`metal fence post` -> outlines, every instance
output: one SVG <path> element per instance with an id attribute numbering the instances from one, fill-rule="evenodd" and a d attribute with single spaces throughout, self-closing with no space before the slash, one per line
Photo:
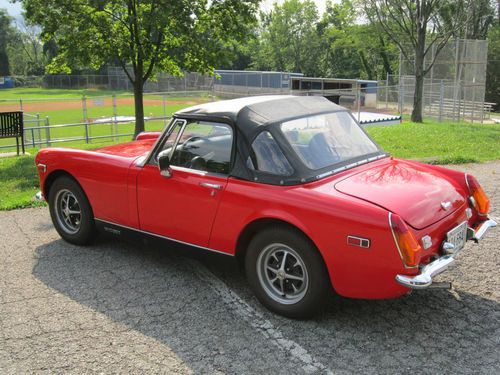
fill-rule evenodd
<path id="1" fill-rule="evenodd" d="M 82 102 L 83 116 L 84 122 L 87 122 L 88 117 L 87 116 L 87 99 L 85 95 L 83 95 L 82 98 Z"/>
<path id="2" fill-rule="evenodd" d="M 38 130 L 37 132 L 38 134 L 38 143 L 41 144 L 42 136 L 41 137 L 40 119 L 40 115 L 38 112 L 36 115 L 36 122 Z"/>
<path id="3" fill-rule="evenodd" d="M 117 141 L 118 128 L 117 117 L 117 102 L 116 95 L 114 92 L 112 95 L 113 115 L 112 133 L 114 137 L 113 138 L 114 141 Z"/>
<path id="4" fill-rule="evenodd" d="M 358 112 L 357 118 L 359 124 L 360 118 L 360 114 L 361 96 L 361 88 L 359 84 L 357 84 L 357 114 Z"/>
<path id="5" fill-rule="evenodd" d="M 86 125 L 86 134 L 88 133 L 87 143 L 88 143 L 92 142 L 89 140 L 91 139 L 89 122 L 88 116 L 87 105 L 87 100 L 86 95 L 83 95 L 82 98 L 82 103 L 83 117 L 83 121 Z"/>
<path id="6" fill-rule="evenodd" d="M 51 145 L 50 139 L 51 141 L 50 133 L 50 129 L 49 118 L 47 115 L 45 118 L 45 125 L 46 141 L 47 147 L 50 147 Z"/>
<path id="7" fill-rule="evenodd" d="M 440 91 L 440 96 L 439 113 L 439 122 L 442 122 L 443 116 L 443 109 L 444 91 L 444 84 L 443 80 L 441 80 Z"/>
<path id="8" fill-rule="evenodd" d="M 35 148 L 35 138 L 34 131 L 33 127 L 30 128 L 31 132 L 32 142 L 32 147 Z"/>
<path id="9" fill-rule="evenodd" d="M 85 123 L 85 136 L 86 142 L 88 145 L 89 141 L 89 127 L 88 123 Z"/>
<path id="10" fill-rule="evenodd" d="M 166 127 L 167 123 L 167 115 L 166 100 L 166 96 L 164 93 L 162 97 L 163 103 L 163 109 L 164 123 L 164 127 Z"/>
<path id="11" fill-rule="evenodd" d="M 400 113 L 401 115 L 404 114 L 405 106 L 405 95 L 404 78 L 401 83 L 400 91 L 401 101 L 401 109 Z"/>
<path id="12" fill-rule="evenodd" d="M 386 77 L 386 81 L 385 104 L 386 104 L 385 107 L 387 110 L 388 106 L 388 98 L 389 82 L 389 73 L 387 73 Z"/>

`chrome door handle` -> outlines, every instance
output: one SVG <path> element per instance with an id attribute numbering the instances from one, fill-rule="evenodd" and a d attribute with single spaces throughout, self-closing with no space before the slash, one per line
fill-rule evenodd
<path id="1" fill-rule="evenodd" d="M 200 182 L 199 184 L 200 186 L 209 188 L 217 190 L 221 190 L 222 188 L 222 186 L 218 184 L 211 183 L 205 182 Z"/>

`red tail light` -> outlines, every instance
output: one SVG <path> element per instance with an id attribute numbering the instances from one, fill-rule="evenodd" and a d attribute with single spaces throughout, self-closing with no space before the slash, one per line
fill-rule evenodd
<path id="1" fill-rule="evenodd" d="M 486 194 L 479 183 L 474 177 L 470 175 L 466 175 L 466 180 L 469 190 L 470 195 L 474 198 L 474 205 L 479 215 L 484 216 L 488 214 L 490 206 L 490 201 Z"/>
<path id="2" fill-rule="evenodd" d="M 415 237 L 401 218 L 397 215 L 390 213 L 389 219 L 394 239 L 404 263 L 407 267 L 415 267 L 419 264 L 421 256 L 421 251 L 422 249 Z"/>

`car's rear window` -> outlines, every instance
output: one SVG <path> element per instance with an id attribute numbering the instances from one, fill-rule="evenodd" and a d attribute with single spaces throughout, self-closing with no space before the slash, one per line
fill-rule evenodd
<path id="1" fill-rule="evenodd" d="M 306 166 L 311 169 L 316 170 L 361 156 L 377 152 L 379 150 L 375 143 L 369 138 L 351 116 L 346 112 L 331 113 L 301 118 L 285 122 L 281 124 L 281 130 L 297 155 Z"/>

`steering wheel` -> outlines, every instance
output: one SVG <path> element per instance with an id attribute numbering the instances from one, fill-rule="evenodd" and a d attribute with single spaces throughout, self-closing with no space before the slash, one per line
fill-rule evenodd
<path id="1" fill-rule="evenodd" d="M 177 154 L 177 162 L 176 160 L 177 165 L 180 165 L 181 159 L 181 152 L 182 150 L 187 148 L 188 144 L 199 140 L 204 141 L 208 141 L 208 138 L 201 136 L 193 136 L 191 137 L 190 137 L 182 143 L 179 147 Z"/>
<path id="2" fill-rule="evenodd" d="M 201 136 L 192 136 L 185 141 L 179 146 L 183 149 L 188 147 L 186 146 L 190 143 L 197 141 L 204 141 L 208 143 L 210 141 L 207 137 Z"/>

